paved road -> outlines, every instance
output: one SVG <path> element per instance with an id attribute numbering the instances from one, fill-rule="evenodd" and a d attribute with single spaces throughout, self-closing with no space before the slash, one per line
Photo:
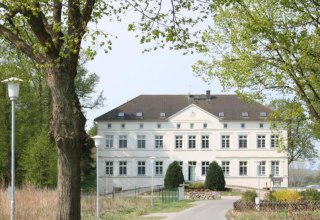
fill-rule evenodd
<path id="1" fill-rule="evenodd" d="M 240 198 L 238 197 L 224 197 L 220 200 L 210 200 L 196 201 L 194 206 L 190 208 L 177 213 L 156 213 L 148 215 L 149 216 L 162 216 L 166 217 L 165 220 L 225 220 L 226 218 L 225 216 L 227 211 L 233 207 L 233 202 Z"/>

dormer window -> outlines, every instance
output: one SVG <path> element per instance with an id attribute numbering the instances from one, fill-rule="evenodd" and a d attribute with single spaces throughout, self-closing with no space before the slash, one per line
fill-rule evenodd
<path id="1" fill-rule="evenodd" d="M 260 112 L 260 117 L 267 117 L 267 112 Z"/>
<path id="2" fill-rule="evenodd" d="M 177 129 L 180 129 L 181 128 L 181 124 L 179 122 L 177 125 Z"/>
<path id="3" fill-rule="evenodd" d="M 143 117 L 143 113 L 141 112 L 137 112 L 136 115 L 137 118 L 142 118 Z"/>
<path id="4" fill-rule="evenodd" d="M 219 114 L 219 117 L 224 117 L 225 116 L 224 112 L 219 112 L 218 116 Z"/>
<path id="5" fill-rule="evenodd" d="M 166 117 L 166 113 L 164 112 L 160 112 L 160 118 L 165 118 Z"/>
<path id="6" fill-rule="evenodd" d="M 249 115 L 249 113 L 247 112 L 242 112 L 242 117 L 248 117 Z"/>
<path id="7" fill-rule="evenodd" d="M 124 117 L 124 112 L 119 112 L 118 115 L 120 117 Z"/>

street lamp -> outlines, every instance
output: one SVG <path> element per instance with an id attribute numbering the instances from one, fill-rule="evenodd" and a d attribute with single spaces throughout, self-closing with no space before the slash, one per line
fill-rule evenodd
<path id="1" fill-rule="evenodd" d="M 19 95 L 19 87 L 22 80 L 18 78 L 12 77 L 2 81 L 2 83 L 7 83 L 8 85 L 8 95 L 11 101 L 12 105 L 12 123 L 11 144 L 11 178 L 10 197 L 10 219 L 13 220 L 15 219 L 15 102 L 17 99 Z"/>
<path id="2" fill-rule="evenodd" d="M 151 207 L 153 207 L 153 194 L 154 188 L 153 190 L 154 184 L 154 179 L 153 181 L 154 177 L 154 163 L 155 157 L 153 156 L 150 157 L 151 163 L 151 170 L 152 168 L 151 177 L 152 181 L 151 186 Z"/>
<path id="3" fill-rule="evenodd" d="M 97 135 L 91 138 L 95 139 L 94 140 L 96 148 L 96 217 L 99 218 L 99 163 L 98 159 L 99 151 L 99 147 L 101 147 L 103 138 L 102 136 Z"/>
<path id="4" fill-rule="evenodd" d="M 260 183 L 261 169 L 261 161 L 256 161 L 257 163 L 257 168 L 258 182 L 258 196 L 260 200 Z"/>

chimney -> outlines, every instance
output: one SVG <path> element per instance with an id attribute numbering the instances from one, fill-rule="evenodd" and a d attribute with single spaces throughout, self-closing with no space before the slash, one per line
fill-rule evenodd
<path id="1" fill-rule="evenodd" d="M 211 99 L 210 90 L 206 90 L 206 96 L 207 100 L 210 100 Z"/>

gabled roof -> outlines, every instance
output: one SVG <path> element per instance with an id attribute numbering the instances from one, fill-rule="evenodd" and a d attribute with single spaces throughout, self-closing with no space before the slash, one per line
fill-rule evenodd
<path id="1" fill-rule="evenodd" d="M 164 120 L 181 110 L 192 104 L 197 105 L 197 106 L 214 115 L 222 120 L 242 120 L 246 119 L 255 121 L 264 119 L 267 117 L 261 117 L 261 112 L 265 112 L 267 116 L 273 111 L 271 109 L 256 102 L 246 102 L 242 100 L 236 95 L 205 95 L 141 95 L 96 118 L 95 121 L 133 120 L 155 121 Z M 123 112 L 122 116 L 118 117 L 120 112 Z M 248 118 L 243 116 L 248 114 Z M 163 113 L 165 113 L 165 117 L 163 117 Z"/>

